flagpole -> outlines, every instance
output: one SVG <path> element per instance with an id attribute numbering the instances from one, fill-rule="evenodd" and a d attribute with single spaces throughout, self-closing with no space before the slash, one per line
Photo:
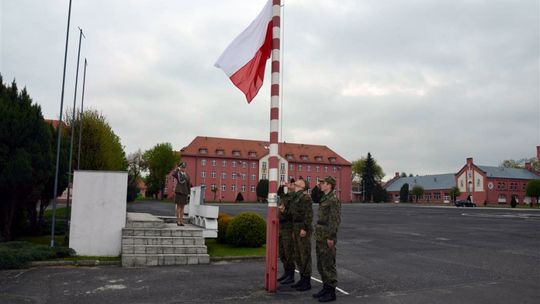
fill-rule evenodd
<path id="1" fill-rule="evenodd" d="M 277 203 L 278 175 L 278 147 L 279 125 L 279 87 L 280 73 L 279 69 L 280 63 L 280 24 L 281 0 L 272 0 L 272 54 L 271 77 L 271 98 L 270 121 L 269 168 L 269 189 L 268 202 L 267 225 L 266 268 L 265 287 L 268 292 L 276 292 L 277 278 L 278 237 Z"/>

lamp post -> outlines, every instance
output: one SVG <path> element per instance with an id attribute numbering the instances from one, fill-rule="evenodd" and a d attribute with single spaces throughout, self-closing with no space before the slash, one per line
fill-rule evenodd
<path id="1" fill-rule="evenodd" d="M 69 2 L 68 17 L 65 46 L 65 48 L 63 74 L 61 94 L 61 98 L 59 118 L 57 129 L 57 140 L 56 163 L 55 176 L 53 192 L 53 200 L 51 236 L 50 246 L 54 248 L 55 242 L 54 238 L 55 232 L 56 208 L 58 192 L 58 182 L 59 168 L 60 154 L 61 140 L 62 118 L 63 110 L 64 92 L 65 84 L 66 66 L 68 49 L 69 35 L 70 22 L 71 10 L 71 5 L 72 1 L 70 0 Z"/>

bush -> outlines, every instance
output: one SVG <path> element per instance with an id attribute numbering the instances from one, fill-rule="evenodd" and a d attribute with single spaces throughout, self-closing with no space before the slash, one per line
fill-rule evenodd
<path id="1" fill-rule="evenodd" d="M 219 213 L 218 218 L 218 235 L 217 239 L 219 243 L 225 244 L 227 242 L 226 237 L 227 228 L 229 223 L 233 218 L 234 217 L 226 213 Z"/>
<path id="2" fill-rule="evenodd" d="M 242 212 L 231 220 L 227 228 L 226 237 L 228 244 L 239 247 L 259 247 L 266 242 L 266 222 L 260 215 L 254 212 Z"/>
<path id="3" fill-rule="evenodd" d="M 11 242 L 0 244 L 0 269 L 13 269 L 26 267 L 30 261 L 37 261 L 72 256 L 76 254 L 73 249 L 65 247 L 54 247 L 52 248 L 46 245 L 38 245 L 27 242 L 15 241 L 17 242 Z"/>
<path id="4" fill-rule="evenodd" d="M 514 208 L 517 206 L 517 202 L 515 196 L 512 196 L 511 201 L 511 207 Z"/>

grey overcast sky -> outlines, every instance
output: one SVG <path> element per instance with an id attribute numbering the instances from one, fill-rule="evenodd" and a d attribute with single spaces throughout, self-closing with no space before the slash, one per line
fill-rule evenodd
<path id="1" fill-rule="evenodd" d="M 326 145 L 349 160 L 355 160 L 371 152 L 389 177 L 396 171 L 418 174 L 456 172 L 465 162 L 465 157 L 474 157 L 476 164 L 497 165 L 504 159 L 535 156 L 535 146 L 540 144 L 539 47 L 539 0 L 284 0 L 284 105 L 282 109 L 282 141 Z M 269 140 L 269 66 L 265 84 L 250 106 L 243 96 L 213 64 L 224 49 L 249 23 L 263 7 L 265 0 L 208 0 L 192 1 L 168 0 L 73 0 L 64 108 L 72 108 L 79 25 L 86 34 L 81 53 L 89 61 L 85 104 L 104 113 L 128 153 L 147 149 L 160 142 L 169 142 L 179 150 L 197 135 Z M 20 87 L 26 86 L 34 101 L 40 104 L 45 118 L 58 118 L 61 87 L 68 0 L 0 0 L 0 71 L 6 83 L 15 79 Z M 78 88 L 81 93 L 82 70 Z"/>

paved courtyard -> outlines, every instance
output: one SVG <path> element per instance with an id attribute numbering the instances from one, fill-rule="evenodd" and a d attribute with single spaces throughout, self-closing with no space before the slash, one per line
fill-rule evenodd
<path id="1" fill-rule="evenodd" d="M 342 224 L 338 238 L 338 261 L 339 287 L 345 293 L 338 293 L 338 302 L 345 303 L 536 303 L 540 297 L 540 212 L 532 210 L 418 207 L 413 205 L 377 204 L 357 204 L 342 206 Z M 218 262 L 208 265 L 129 269 L 117 267 L 57 267 L 4 271 L 0 272 L 0 303 L 259 303 L 304 303 L 315 302 L 310 295 L 321 287 L 319 282 L 312 281 L 313 291 L 301 293 L 282 286 L 275 295 L 264 292 L 264 261 L 244 261 L 239 262 Z M 174 205 L 166 203 L 144 202 L 129 205 L 128 210 L 163 215 L 173 215 Z M 248 210 L 266 214 L 266 205 L 223 205 L 219 210 L 233 214 Z M 320 278 L 315 269 L 313 277 Z"/>

